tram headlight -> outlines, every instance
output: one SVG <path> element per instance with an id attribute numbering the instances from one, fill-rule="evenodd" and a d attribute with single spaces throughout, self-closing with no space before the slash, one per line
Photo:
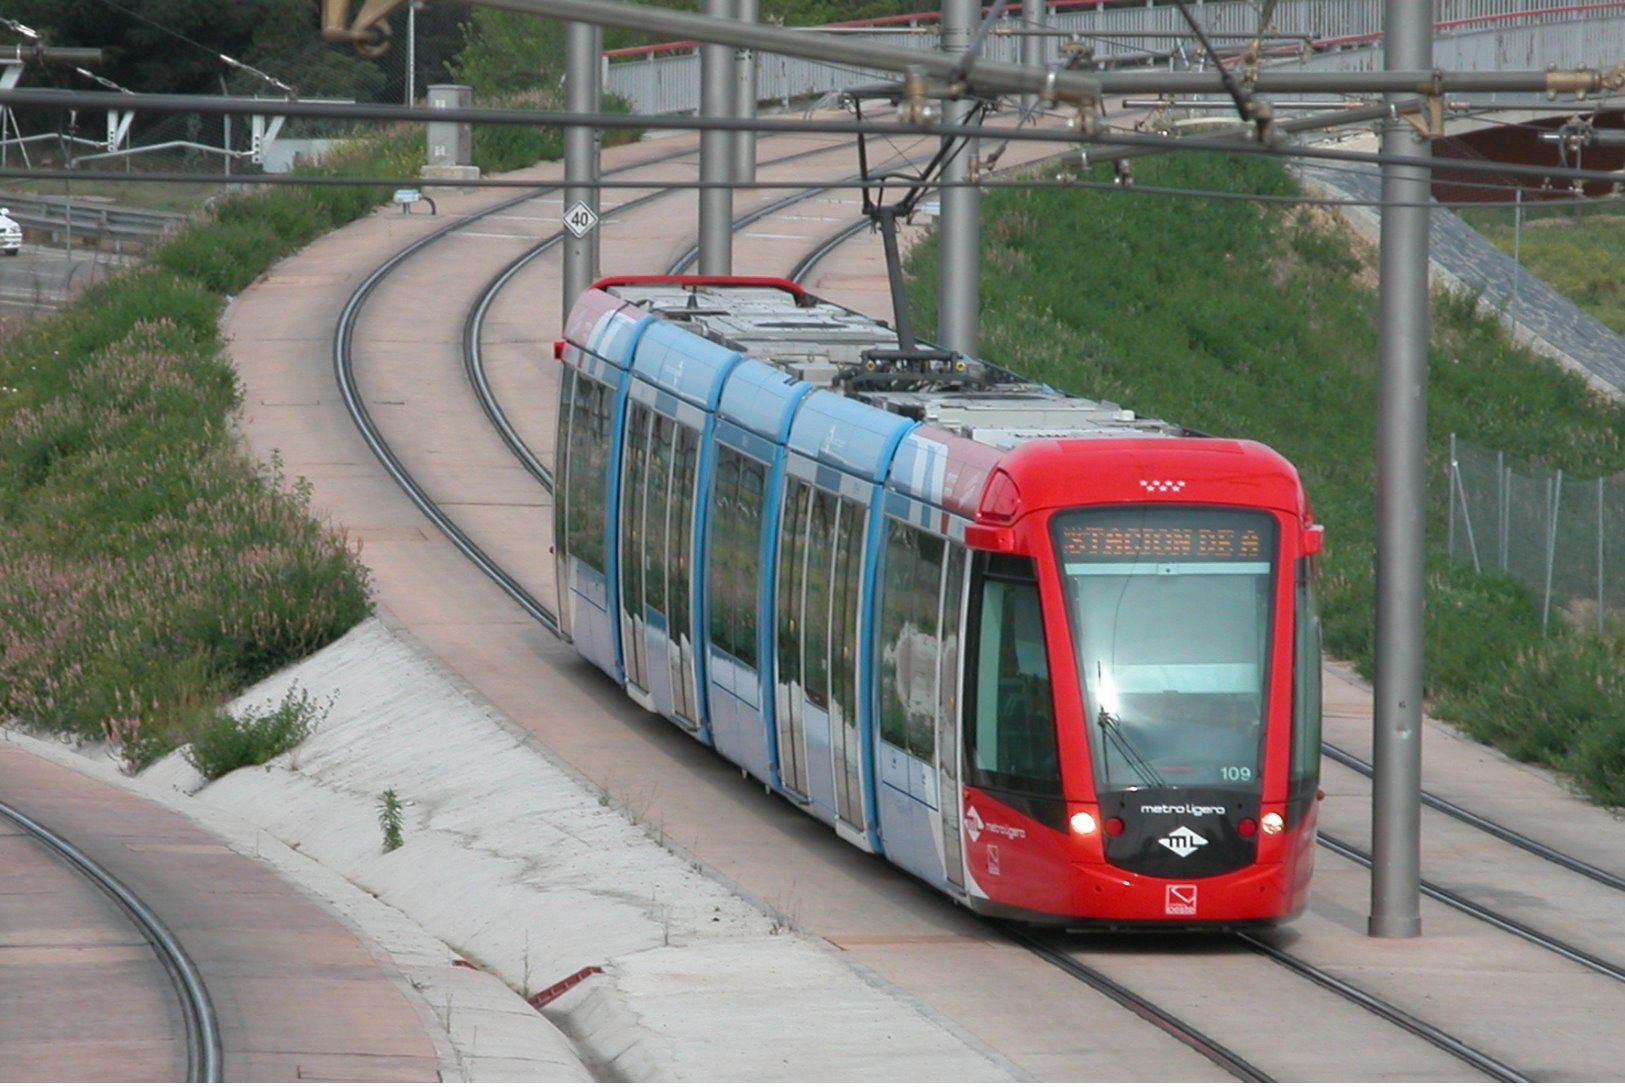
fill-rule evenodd
<path id="1" fill-rule="evenodd" d="M 1070 818 L 1070 825 L 1073 832 L 1081 836 L 1093 835 L 1098 830 L 1098 821 L 1090 812 L 1080 811 L 1073 814 Z"/>
<path id="2" fill-rule="evenodd" d="M 1284 818 L 1279 812 L 1270 812 L 1262 815 L 1261 824 L 1264 833 L 1273 835 L 1281 833 L 1284 828 Z"/>

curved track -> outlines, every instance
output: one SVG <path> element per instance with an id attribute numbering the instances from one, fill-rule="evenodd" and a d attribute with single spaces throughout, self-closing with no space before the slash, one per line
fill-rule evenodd
<path id="1" fill-rule="evenodd" d="M 334 367 L 350 411 L 369 446 L 412 500 L 471 560 L 538 621 L 556 634 L 554 612 L 490 557 L 409 474 L 372 419 L 356 386 L 352 362 L 357 320 L 373 291 L 406 261 L 467 223 L 459 220 L 412 244 L 379 266 L 347 304 L 334 343 Z M 1245 948 L 1403 1030 L 1493 1078 L 1511 1082 L 1529 1078 L 1512 1065 L 1399 1007 L 1396 1003 L 1345 980 L 1278 946 L 1279 940 L 1248 935 L 1234 938 Z M 527 474 L 546 488 L 552 487 L 548 468 L 513 428 L 486 376 L 480 347 L 486 316 L 503 291 L 512 289 L 521 271 L 560 242 L 562 234 L 554 234 L 491 277 L 467 312 L 460 335 L 466 375 L 485 415 Z M 1012 937 L 1203 1055 L 1229 1074 L 1245 1079 L 1269 1079 L 1265 1073 L 1233 1049 L 1078 958 L 1077 954 L 1023 934 Z M 1425 893 L 1474 919 L 1516 936 L 1611 981 L 1625 981 L 1625 973 L 1604 955 L 1580 948 L 1472 900 L 1470 896 L 1430 883 Z M 1625 881 L 1601 868 L 1550 848 L 1442 799 L 1429 796 L 1429 807 L 1614 890 L 1625 890 Z M 868 224 L 858 220 L 817 241 L 795 266 L 791 276 L 798 279 Z M 809 189 L 747 214 L 736 226 L 756 222 L 825 190 Z M 1330 854 L 1362 865 L 1370 861 L 1358 848 L 1325 833 L 1320 840 Z M 1328 742 L 1325 754 L 1343 765 L 1369 775 L 1370 767 Z M 661 199 L 658 192 L 621 205 L 623 211 Z M 680 269 L 693 259 L 689 251 L 668 267 Z M 494 206 L 486 215 L 517 203 L 529 196 Z"/>
<path id="2" fill-rule="evenodd" d="M 223 1074 L 220 1028 L 209 994 L 195 965 L 162 920 L 114 876 L 71 843 L 18 810 L 0 802 L 0 815 L 47 849 L 116 904 L 149 945 L 173 983 L 185 1034 L 187 1082 L 222 1082 Z"/>

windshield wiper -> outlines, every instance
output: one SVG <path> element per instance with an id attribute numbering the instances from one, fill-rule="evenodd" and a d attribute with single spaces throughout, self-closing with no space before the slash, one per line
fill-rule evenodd
<path id="1" fill-rule="evenodd" d="M 1132 770 L 1141 777 L 1144 783 L 1156 787 L 1165 787 L 1166 783 L 1149 762 L 1134 746 L 1123 732 L 1119 718 L 1102 708 L 1097 716 L 1097 725 L 1111 747 L 1115 747 Z M 1103 751 L 1103 758 L 1106 762 L 1109 776 L 1109 760 Z"/>

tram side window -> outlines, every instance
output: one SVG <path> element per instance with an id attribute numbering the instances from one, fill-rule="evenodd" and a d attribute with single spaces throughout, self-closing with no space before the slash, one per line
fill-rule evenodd
<path id="1" fill-rule="evenodd" d="M 897 520 L 887 520 L 887 544 L 881 590 L 880 635 L 877 646 L 882 739 L 922 759 L 932 759 L 935 746 L 935 720 L 939 702 L 938 671 L 944 649 L 939 632 L 939 596 L 944 549 L 943 540 Z"/>
<path id="2" fill-rule="evenodd" d="M 778 595 L 777 666 L 780 685 L 793 687 L 801 682 L 803 653 L 801 616 L 805 590 L 805 555 L 808 543 L 807 534 L 808 509 L 812 496 L 812 488 L 801 481 L 791 479 L 787 487 L 777 571 Z"/>
<path id="3" fill-rule="evenodd" d="M 555 546 L 561 555 L 569 552 L 569 514 L 571 507 L 570 431 L 573 415 L 577 371 L 572 367 L 562 367 L 555 449 L 555 502 L 553 512 Z M 566 619 L 570 611 L 566 608 L 561 610 L 561 619 Z"/>
<path id="4" fill-rule="evenodd" d="M 976 594 L 974 691 L 970 694 L 973 713 L 967 724 L 966 746 L 967 778 L 973 785 L 1048 798 L 1060 797 L 1059 764 L 1042 616 L 1033 562 L 1028 557 L 1004 556 L 978 557 L 980 581 Z"/>
<path id="5" fill-rule="evenodd" d="M 665 416 L 653 414 L 648 446 L 647 491 L 645 511 L 645 544 L 644 565 L 647 608 L 663 615 L 667 613 L 667 579 L 670 572 L 667 557 L 670 541 L 671 476 L 675 441 L 676 423 Z"/>
<path id="6" fill-rule="evenodd" d="M 644 578 L 645 518 L 645 479 L 647 475 L 649 408 L 635 403 L 628 414 L 622 480 L 619 535 L 620 547 L 618 562 L 623 572 L 623 606 L 629 614 L 639 619 L 643 616 L 645 595 Z"/>
<path id="7" fill-rule="evenodd" d="M 669 519 L 669 541 L 668 562 L 671 628 L 673 636 L 687 640 L 690 628 L 690 553 L 693 531 L 693 500 L 696 481 L 699 435 L 692 427 L 674 424 L 676 442 L 674 454 Z"/>
<path id="8" fill-rule="evenodd" d="M 838 499 L 830 493 L 814 488 L 806 554 L 806 591 L 804 607 L 804 666 L 803 681 L 808 702 L 827 710 L 830 704 L 830 618 L 834 568 L 834 531 Z"/>
<path id="9" fill-rule="evenodd" d="M 1304 796 L 1318 788 L 1321 753 L 1321 688 L 1322 636 L 1315 591 L 1314 559 L 1306 557 L 1298 561 L 1296 576 L 1294 694 L 1290 796 Z"/>
<path id="10" fill-rule="evenodd" d="M 719 449 L 712 500 L 708 573 L 705 580 L 712 644 L 749 667 L 757 667 L 757 597 L 760 575 L 760 533 L 765 477 L 765 465 L 723 446 Z"/>
<path id="11" fill-rule="evenodd" d="M 567 491 L 567 545 L 569 553 L 589 567 L 601 571 L 606 569 L 606 525 L 607 483 L 612 392 L 609 387 L 577 371 L 570 411 L 567 469 L 569 473 Z"/>

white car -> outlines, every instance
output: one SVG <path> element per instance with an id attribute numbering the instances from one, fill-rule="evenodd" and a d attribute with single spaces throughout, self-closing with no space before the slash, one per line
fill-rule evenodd
<path id="1" fill-rule="evenodd" d="M 22 233 L 21 228 L 17 222 L 9 217 L 9 208 L 0 208 L 0 251 L 9 256 L 17 256 L 20 252 L 22 241 Z"/>

